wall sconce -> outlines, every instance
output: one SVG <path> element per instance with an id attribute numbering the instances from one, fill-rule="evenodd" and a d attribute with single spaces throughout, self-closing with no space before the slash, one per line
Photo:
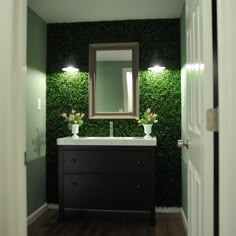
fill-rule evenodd
<path id="1" fill-rule="evenodd" d="M 148 68 L 148 70 L 159 73 L 160 72 L 161 72 L 166 68 L 164 67 L 159 65 L 155 65 L 153 66 Z"/>
<path id="2" fill-rule="evenodd" d="M 157 73 L 161 72 L 166 68 L 163 65 L 162 60 L 157 50 L 158 49 L 155 49 L 153 55 L 151 59 L 150 66 L 149 68 L 148 66 L 148 70 L 150 70 Z"/>
<path id="3" fill-rule="evenodd" d="M 79 69 L 72 55 L 71 54 L 65 64 L 65 67 L 62 68 L 63 71 L 70 73 L 75 73 L 79 71 Z"/>

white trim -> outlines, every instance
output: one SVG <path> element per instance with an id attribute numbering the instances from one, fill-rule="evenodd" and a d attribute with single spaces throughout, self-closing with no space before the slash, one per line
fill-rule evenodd
<path id="1" fill-rule="evenodd" d="M 181 213 L 182 221 L 184 225 L 186 233 L 188 233 L 188 224 L 186 216 L 184 211 L 183 208 L 180 209 Z"/>
<path id="2" fill-rule="evenodd" d="M 48 207 L 47 203 L 44 204 L 30 215 L 29 217 L 28 215 L 27 222 L 29 226 L 31 224 L 40 217 L 43 213 L 47 211 Z"/>
<path id="3" fill-rule="evenodd" d="M 48 209 L 59 209 L 59 205 L 58 204 L 48 203 L 47 205 Z"/>
<path id="4" fill-rule="evenodd" d="M 181 212 L 181 208 L 177 207 L 156 207 L 155 210 L 156 213 L 180 213 Z"/>
<path id="5" fill-rule="evenodd" d="M 1 34 L 0 55 L 1 60 L 0 67 L 1 74 L 0 79 L 0 92 L 1 96 L 0 103 L 0 110 L 4 112 L 4 116 L 0 117 L 0 198 L 0 235 L 9 236 L 27 236 L 27 230 L 26 197 L 26 168 L 24 164 L 25 140 L 25 100 L 26 56 L 26 32 L 27 0 L 4 0 L 0 2 L 0 13 L 1 17 L 0 26 L 0 31 L 5 33 Z M 16 115 L 12 117 L 13 110 Z"/>
<path id="6" fill-rule="evenodd" d="M 235 96 L 236 84 L 235 77 L 236 69 L 235 65 L 236 55 L 236 43 L 235 45 L 236 35 L 235 23 L 236 17 L 235 13 L 236 9 L 236 4 L 235 0 L 222 1 L 218 0 L 217 3 L 218 29 L 218 61 L 219 83 L 219 210 L 220 214 L 219 219 L 219 235 L 222 236 L 235 235 L 236 230 L 235 217 L 236 205 L 235 207 L 236 191 L 235 185 L 236 175 L 235 169 L 236 167 L 235 149 L 236 131 L 236 126 L 235 122 L 236 116 L 236 101 Z"/>

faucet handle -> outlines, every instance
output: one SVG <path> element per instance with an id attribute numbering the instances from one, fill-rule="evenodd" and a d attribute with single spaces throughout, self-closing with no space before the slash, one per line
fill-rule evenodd
<path id="1" fill-rule="evenodd" d="M 110 121 L 110 128 L 113 128 L 113 121 Z"/>
<path id="2" fill-rule="evenodd" d="M 114 122 L 110 121 L 110 137 L 113 137 L 113 123 Z"/>

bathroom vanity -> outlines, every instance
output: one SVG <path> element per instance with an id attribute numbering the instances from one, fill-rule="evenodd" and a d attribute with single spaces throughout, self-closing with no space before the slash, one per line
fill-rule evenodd
<path id="1" fill-rule="evenodd" d="M 57 139 L 59 158 L 59 218 L 64 219 L 64 209 L 79 209 L 114 210 L 137 211 L 146 211 L 150 213 L 150 223 L 155 224 L 155 168 L 156 138 L 145 139 L 141 137 L 87 137 L 76 139 L 70 137 Z"/>

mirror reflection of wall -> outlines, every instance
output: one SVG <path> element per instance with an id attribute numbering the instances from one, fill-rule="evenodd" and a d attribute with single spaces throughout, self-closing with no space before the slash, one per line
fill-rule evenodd
<path id="1" fill-rule="evenodd" d="M 133 110 L 133 85 L 132 78 L 132 68 L 122 68 L 122 72 L 123 88 L 124 108 L 124 112 L 132 112 Z"/>
<path id="2" fill-rule="evenodd" d="M 110 51 L 102 50 L 98 50 L 96 53 L 96 75 L 95 102 L 96 112 L 133 112 L 133 102 L 132 79 L 132 50 L 108 50 Z"/>

